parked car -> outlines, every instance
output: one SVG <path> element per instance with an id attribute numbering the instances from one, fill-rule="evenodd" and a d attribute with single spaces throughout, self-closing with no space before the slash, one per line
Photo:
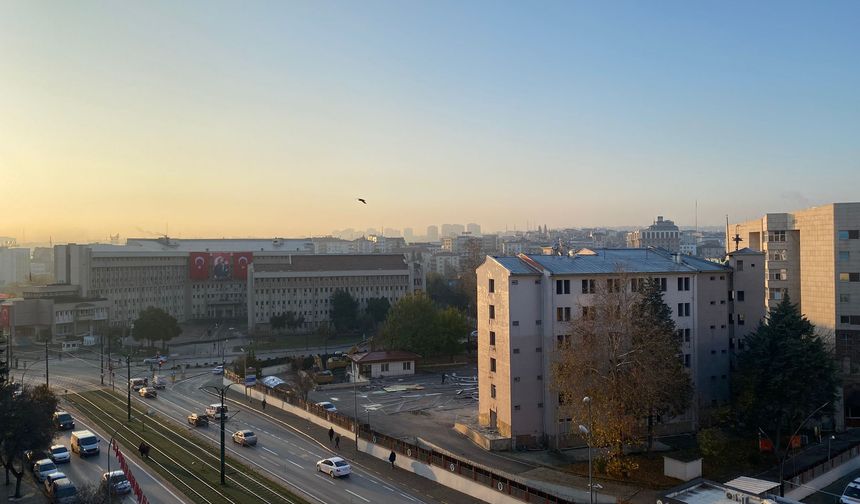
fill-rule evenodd
<path id="1" fill-rule="evenodd" d="M 70 480 L 66 478 L 62 478 L 54 481 L 48 493 L 52 503 L 59 504 L 67 504 L 76 503 L 78 500 L 76 487 L 72 484 Z"/>
<path id="2" fill-rule="evenodd" d="M 217 375 L 223 375 L 224 371 L 224 367 L 221 365 L 219 365 L 212 369 L 212 374 Z"/>
<path id="3" fill-rule="evenodd" d="M 61 444 L 57 444 L 50 447 L 50 459 L 56 464 L 68 462 L 71 460 L 70 452 L 66 446 Z"/>
<path id="4" fill-rule="evenodd" d="M 257 444 L 257 438 L 254 432 L 249 430 L 241 430 L 235 432 L 232 437 L 234 442 L 243 446 L 252 446 Z"/>
<path id="5" fill-rule="evenodd" d="M 46 492 L 50 493 L 53 482 L 59 479 L 68 478 L 64 473 L 58 471 L 53 473 L 48 474 L 45 479 L 44 484 Z"/>
<path id="6" fill-rule="evenodd" d="M 351 467 L 345 460 L 340 457 L 330 457 L 317 462 L 316 466 L 318 471 L 328 474 L 333 478 L 337 477 L 348 476 L 351 472 Z"/>
<path id="7" fill-rule="evenodd" d="M 141 397 L 148 398 L 156 398 L 157 396 L 157 391 L 152 387 L 144 387 L 138 390 L 138 392 Z"/>
<path id="8" fill-rule="evenodd" d="M 131 492 L 131 485 L 122 470 L 116 470 L 109 473 L 106 472 L 102 474 L 101 483 L 102 489 L 109 485 L 111 494 L 118 495 L 126 494 Z"/>
<path id="9" fill-rule="evenodd" d="M 58 411 L 53 414 L 52 420 L 57 429 L 61 430 L 65 430 L 74 429 L 75 425 L 73 417 L 68 412 L 64 411 Z"/>
<path id="10" fill-rule="evenodd" d="M 44 482 L 47 475 L 58 471 L 57 467 L 52 460 L 48 459 L 43 459 L 38 461 L 33 465 L 32 469 L 34 475 L 39 482 Z"/>
<path id="11" fill-rule="evenodd" d="M 860 504 L 860 478 L 856 478 L 848 484 L 844 490 L 842 495 L 839 500 L 840 504 Z"/>
<path id="12" fill-rule="evenodd" d="M 187 419 L 188 423 L 194 426 L 200 427 L 201 426 L 208 426 L 209 422 L 208 416 L 204 414 L 201 415 L 196 413 L 193 413 L 189 415 L 188 414 Z"/>
<path id="13" fill-rule="evenodd" d="M 323 408 L 328 412 L 332 413 L 337 412 L 337 408 L 334 404 L 330 402 L 325 401 L 323 402 L 319 402 L 315 404 Z"/>

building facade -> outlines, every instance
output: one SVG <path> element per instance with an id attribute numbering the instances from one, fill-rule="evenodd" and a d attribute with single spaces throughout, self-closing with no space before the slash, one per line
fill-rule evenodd
<path id="1" fill-rule="evenodd" d="M 0 248 L 0 285 L 26 282 L 30 277 L 31 257 L 29 248 L 5 248 Z"/>
<path id="2" fill-rule="evenodd" d="M 662 248 L 671 252 L 680 252 L 680 238 L 681 234 L 679 228 L 669 219 L 664 220 L 663 216 L 658 216 L 656 221 L 646 229 L 638 230 L 628 233 L 627 238 L 627 248 L 646 248 L 651 247 L 658 248 Z"/>
<path id="3" fill-rule="evenodd" d="M 392 305 L 405 296 L 415 291 L 411 267 L 402 254 L 385 255 L 375 254 L 371 255 L 302 255 L 292 256 L 290 261 L 266 264 L 256 263 L 250 265 L 247 281 L 247 314 L 249 332 L 259 328 L 269 328 L 270 318 L 290 311 L 303 317 L 308 328 L 312 328 L 331 319 L 332 297 L 337 290 L 347 291 L 358 303 L 360 312 L 366 307 L 367 300 L 373 298 L 387 298 Z"/>
<path id="4" fill-rule="evenodd" d="M 80 286 L 81 296 L 107 298 L 110 308 L 110 320 L 114 325 L 128 327 L 144 309 L 151 306 L 163 309 L 181 322 L 195 320 L 245 319 L 248 315 L 248 272 L 252 264 L 260 269 L 271 266 L 290 265 L 296 256 L 314 256 L 315 244 L 310 240 L 253 240 L 179 240 L 162 238 L 153 240 L 130 239 L 125 246 L 95 244 L 91 245 L 55 245 L 54 275 L 58 283 Z M 423 290 L 424 268 L 409 263 L 414 289 Z M 349 257 L 349 254 L 325 254 L 334 257 Z"/>
<path id="5" fill-rule="evenodd" d="M 774 307 L 787 295 L 791 300 L 835 349 L 843 380 L 842 412 L 836 418 L 837 426 L 860 426 L 860 202 L 830 204 L 787 213 L 770 213 L 758 219 L 729 225 L 726 238 L 727 248 L 747 247 L 765 254 L 765 275 L 764 296 L 768 309 Z"/>
<path id="6" fill-rule="evenodd" d="M 688 429 L 695 427 L 699 412 L 726 403 L 729 398 L 729 375 L 733 329 L 728 328 L 732 315 L 729 299 L 731 288 L 742 288 L 732 283 L 732 271 L 729 266 L 653 249 L 605 249 L 596 251 L 584 250 L 570 256 L 519 255 L 515 257 L 488 257 L 478 269 L 478 345 L 479 423 L 511 438 L 515 446 L 542 444 L 562 446 L 569 441 L 570 419 L 558 418 L 559 397 L 552 389 L 551 365 L 558 343 L 571 331 L 570 324 L 583 315 L 595 300 L 596 286 L 618 280 L 620 270 L 631 282 L 623 288 L 633 289 L 633 283 L 645 278 L 656 278 L 664 287 L 664 300 L 673 311 L 673 316 L 681 338 L 684 363 L 689 370 L 695 391 L 693 409 L 682 420 Z M 763 303 L 759 303 L 756 317 L 748 310 L 743 317 L 753 327 L 764 314 Z M 750 310 L 756 304 L 749 299 Z"/>

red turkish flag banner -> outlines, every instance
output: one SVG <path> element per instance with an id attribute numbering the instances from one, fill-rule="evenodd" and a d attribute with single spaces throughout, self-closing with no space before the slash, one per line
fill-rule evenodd
<path id="1" fill-rule="evenodd" d="M 209 276 L 209 267 L 210 257 L 208 253 L 192 252 L 190 255 L 189 271 L 191 280 L 207 280 Z"/>
<path id="2" fill-rule="evenodd" d="M 11 306 L 7 305 L 3 305 L 5 306 L 0 307 L 0 327 L 4 327 L 6 328 L 10 327 L 11 323 Z"/>
<path id="3" fill-rule="evenodd" d="M 233 279 L 243 280 L 247 279 L 248 266 L 253 262 L 253 252 L 241 252 L 239 253 L 234 253 L 233 256 L 234 263 L 233 268 Z"/>

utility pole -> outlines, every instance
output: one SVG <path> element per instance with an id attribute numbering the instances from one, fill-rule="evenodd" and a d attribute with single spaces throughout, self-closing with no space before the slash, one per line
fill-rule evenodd
<path id="1" fill-rule="evenodd" d="M 45 340 L 45 361 L 46 369 L 45 373 L 46 381 L 46 387 L 49 387 L 49 373 L 48 352 L 48 339 L 46 335 Z"/>
<path id="2" fill-rule="evenodd" d="M 104 386 L 104 363 L 105 365 L 104 356 L 104 341 L 103 336 L 99 335 L 100 341 L 100 377 L 101 385 Z"/>
<path id="3" fill-rule="evenodd" d="M 221 407 L 220 414 L 220 477 L 221 485 L 226 485 L 225 470 L 225 431 L 226 413 L 224 409 L 225 399 L 226 394 L 230 387 L 234 385 L 240 385 L 237 383 L 231 383 L 226 386 L 221 387 L 209 386 L 199 388 L 202 390 L 214 391 L 219 395 Z"/>

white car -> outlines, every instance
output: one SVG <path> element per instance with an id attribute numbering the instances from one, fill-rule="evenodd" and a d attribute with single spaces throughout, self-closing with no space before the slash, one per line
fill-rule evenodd
<path id="1" fill-rule="evenodd" d="M 50 492 L 53 482 L 58 479 L 67 478 L 65 474 L 61 472 L 56 472 L 48 474 L 45 478 L 44 484 L 46 491 Z"/>
<path id="2" fill-rule="evenodd" d="M 315 404 L 325 409 L 327 412 L 332 413 L 337 412 L 337 408 L 334 404 L 330 402 L 325 401 L 323 402 L 319 402 Z"/>
<path id="3" fill-rule="evenodd" d="M 860 504 L 860 478 L 856 478 L 846 486 L 842 495 L 838 502 L 841 504 Z"/>
<path id="4" fill-rule="evenodd" d="M 33 466 L 33 473 L 36 478 L 39 482 L 44 482 L 45 478 L 50 474 L 58 471 L 57 467 L 52 460 L 48 459 L 43 459 L 36 462 Z"/>
<path id="5" fill-rule="evenodd" d="M 50 447 L 51 460 L 56 464 L 67 462 L 71 461 L 70 453 L 68 449 L 65 445 L 59 444 Z"/>
<path id="6" fill-rule="evenodd" d="M 316 465 L 318 471 L 329 474 L 333 478 L 347 476 L 351 473 L 351 467 L 345 460 L 340 457 L 331 457 L 318 461 Z"/>
<path id="7" fill-rule="evenodd" d="M 219 365 L 212 369 L 212 374 L 217 375 L 223 375 L 224 371 L 224 367 L 221 365 Z"/>

